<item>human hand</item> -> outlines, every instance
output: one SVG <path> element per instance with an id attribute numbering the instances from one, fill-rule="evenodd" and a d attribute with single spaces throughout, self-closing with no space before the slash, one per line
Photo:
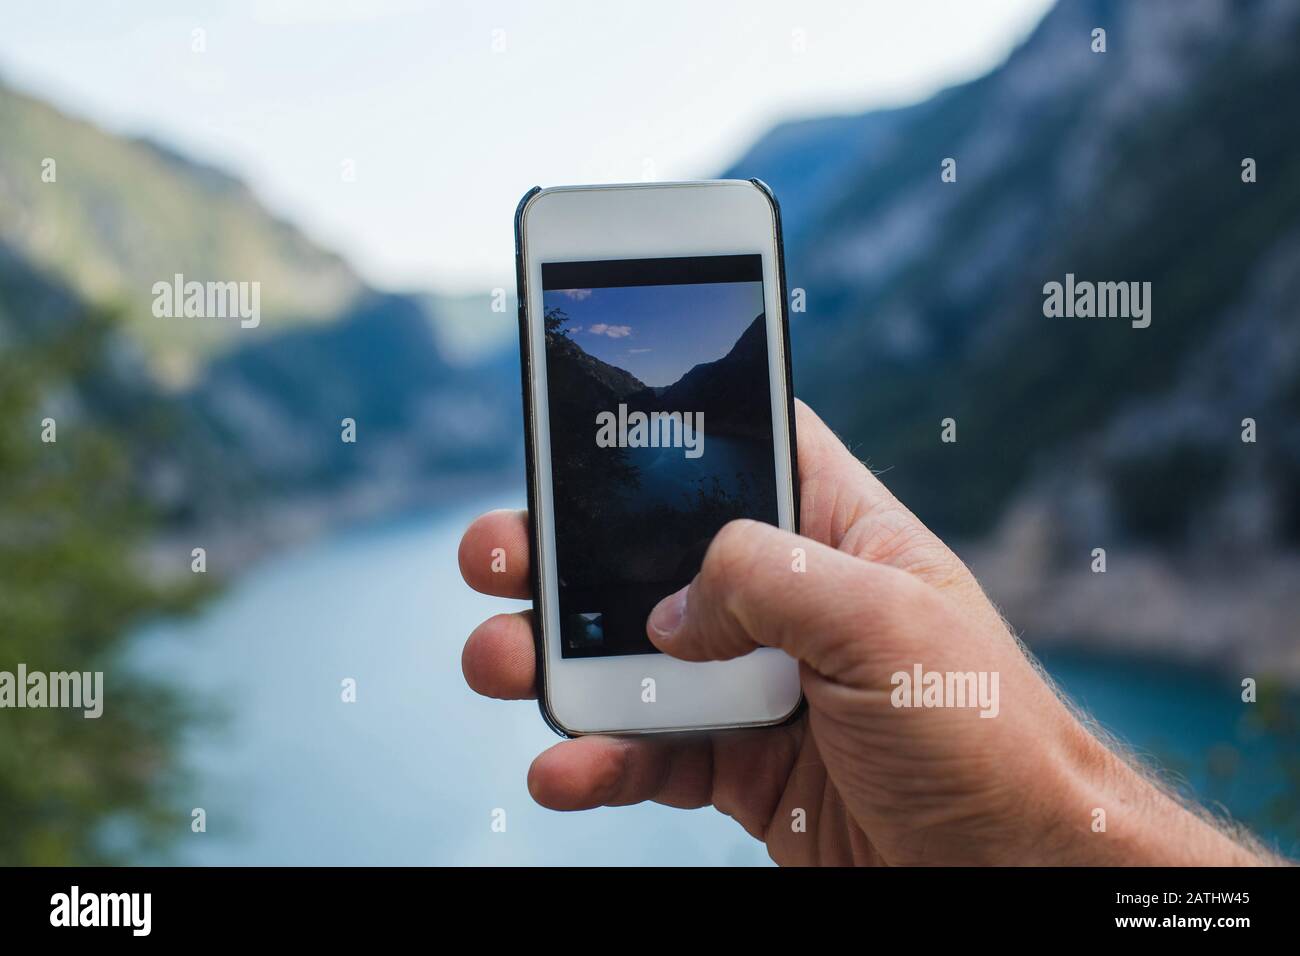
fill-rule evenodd
<path id="1" fill-rule="evenodd" d="M 663 600 L 650 616 L 646 633 L 663 652 L 692 661 L 730 659 L 762 646 L 777 647 L 798 660 L 808 711 L 793 724 L 768 729 L 633 737 L 591 736 L 559 743 L 536 758 L 529 772 L 529 790 L 540 804 L 560 811 L 652 801 L 676 807 L 713 806 L 737 820 L 781 864 L 1233 864 L 1265 861 L 1183 806 L 1089 732 L 1045 680 L 962 562 L 909 512 L 804 404 L 796 403 L 802 535 L 752 521 L 734 521 L 718 532 L 692 585 Z M 506 699 L 532 698 L 536 693 L 532 613 L 494 615 L 470 634 L 462 664 L 469 685 L 483 695 Z M 484 514 L 468 528 L 459 549 L 462 573 L 472 588 L 502 597 L 529 598 L 527 515 L 516 510 Z M 979 707 L 895 707 L 895 673 L 913 674 L 918 665 L 926 672 L 997 675 L 996 714 L 981 718 Z M 505 547 L 509 574 L 489 573 L 486 555 Z M 805 549 L 807 573 L 791 571 L 791 551 Z M 1097 809 L 1105 811 L 1105 831 L 1094 831 Z"/>

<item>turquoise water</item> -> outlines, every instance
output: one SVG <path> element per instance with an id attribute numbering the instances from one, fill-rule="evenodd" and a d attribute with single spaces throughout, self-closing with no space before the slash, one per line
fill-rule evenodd
<path id="1" fill-rule="evenodd" d="M 195 702 L 220 710 L 221 719 L 189 733 L 183 753 L 193 777 L 192 804 L 207 810 L 207 833 L 185 833 L 176 849 L 176 862 L 217 864 L 761 864 L 767 855 L 736 823 L 711 810 L 683 811 L 649 805 L 564 815 L 538 808 L 527 795 L 524 777 L 533 755 L 556 741 L 531 702 L 489 702 L 464 686 L 459 659 L 465 636 L 485 616 L 521 605 L 477 595 L 461 583 L 455 560 L 460 531 L 480 507 L 468 507 L 342 534 L 256 566 L 194 620 L 156 624 L 138 636 L 136 666 L 193 692 Z M 1047 661 L 1062 686 L 1086 701 L 1103 722 L 1144 749 L 1193 765 L 1215 744 L 1240 741 L 1240 706 L 1230 684 L 1141 664 L 1059 653 Z M 1275 774 L 1272 741 L 1259 737 L 1240 745 L 1245 774 L 1223 794 L 1191 774 L 1204 792 L 1235 809 L 1261 800 Z M 341 702 L 341 681 L 356 680 L 357 702 Z M 492 830 L 495 811 L 505 810 L 505 833 Z"/>
<path id="2" fill-rule="evenodd" d="M 1248 823 L 1265 840 L 1290 858 L 1300 853 L 1300 841 L 1269 813 L 1269 803 L 1290 790 L 1293 803 L 1300 798 L 1285 772 L 1283 758 L 1300 766 L 1300 743 L 1282 740 L 1261 728 L 1256 704 L 1242 703 L 1240 680 L 1150 659 L 1064 650 L 1039 653 L 1038 657 L 1071 699 L 1164 775 L 1167 782 L 1206 805 L 1226 809 L 1236 821 Z M 1292 694 L 1283 705 L 1293 715 L 1300 711 L 1300 701 Z M 1260 693 L 1277 694 L 1278 689 L 1266 687 Z"/>

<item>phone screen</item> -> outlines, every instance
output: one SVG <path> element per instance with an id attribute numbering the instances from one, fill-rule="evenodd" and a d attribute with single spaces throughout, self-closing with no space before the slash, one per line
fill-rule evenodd
<path id="1" fill-rule="evenodd" d="M 564 658 L 656 653 L 645 634 L 645 620 L 656 602 L 692 580 L 714 535 L 726 523 L 741 516 L 777 524 L 778 517 L 769 366 L 761 258 L 760 254 L 541 263 L 558 597 Z"/>

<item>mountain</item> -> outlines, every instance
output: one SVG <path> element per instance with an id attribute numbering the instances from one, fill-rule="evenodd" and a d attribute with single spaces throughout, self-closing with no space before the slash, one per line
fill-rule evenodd
<path id="1" fill-rule="evenodd" d="M 552 415 L 561 420 L 586 420 L 594 409 L 612 409 L 625 402 L 631 411 L 703 412 L 707 433 L 743 435 L 764 439 L 771 435 L 770 412 L 766 404 L 755 407 L 754 383 L 767 367 L 765 315 L 755 317 L 723 358 L 695 365 L 669 386 L 649 387 L 629 372 L 593 357 L 566 335 L 548 331 L 548 387 L 551 393 Z"/>
<path id="2" fill-rule="evenodd" d="M 992 73 L 903 110 L 793 122 L 772 130 L 724 175 L 765 179 L 782 200 L 790 287 L 804 289 L 808 311 L 791 317 L 795 387 L 923 520 L 957 542 L 1007 616 L 1037 641 L 1082 639 L 1130 652 L 1135 648 L 1300 679 L 1293 638 L 1300 600 L 1300 280 L 1300 141 L 1291 92 L 1300 88 L 1300 5 L 1268 2 L 1065 0 L 1050 11 L 1028 39 Z M 1043 286 L 1070 273 L 1082 280 L 1151 282 L 1152 324 L 1139 330 L 1123 319 L 1046 318 Z M 1107 551 L 1110 573 L 1093 573 L 1096 548 Z M 942 181 L 941 163 L 956 159 L 956 182 Z M 1106 53 L 1091 50 L 1095 28 L 1106 30 Z M 944 420 L 955 420 L 956 442 L 940 440 Z M 1254 160 L 1256 182 L 1242 178 L 1245 159 Z M 1245 443 L 1246 418 L 1256 422 L 1257 440 Z"/>
<path id="3" fill-rule="evenodd" d="M 84 348 L 105 348 L 111 373 L 64 383 L 62 401 L 94 421 L 136 424 L 121 431 L 140 493 L 168 528 L 260 535 L 281 519 L 310 528 L 341 516 L 433 502 L 447 489 L 521 462 L 517 359 L 513 353 L 465 347 L 449 357 L 444 343 L 467 339 L 444 331 L 437 296 L 381 293 L 368 287 L 343 260 L 269 212 L 240 180 L 148 141 L 117 136 L 0 84 L 0 344 L 0 348 L 33 349 L 62 335 L 73 341 L 86 314 L 104 314 L 103 336 L 86 338 Z M 261 322 L 243 329 L 237 318 L 158 318 L 152 312 L 153 284 L 181 273 L 187 281 L 258 282 L 261 290 Z M 457 300 L 457 329 L 477 319 L 479 340 L 514 323 L 485 297 Z M 342 442 L 340 422 L 355 419 L 357 442 Z"/>
<path id="4" fill-rule="evenodd" d="M 752 146 L 738 163 L 723 173 L 721 178 L 747 178 L 746 170 L 763 169 L 769 185 L 779 183 L 784 240 L 799 245 L 811 240 L 809 232 L 817 224 L 817 213 L 835 202 L 844 179 L 852 176 L 856 168 L 889 141 L 901 124 L 929 106 L 913 107 L 873 111 L 863 115 L 818 117 L 795 120 L 777 126 Z"/>
<path id="5" fill-rule="evenodd" d="M 1139 541 L 1178 542 L 1200 531 L 1220 486 L 1245 486 L 1276 517 L 1266 524 L 1292 544 L 1300 540 L 1300 501 L 1293 493 L 1300 466 L 1295 425 L 1300 368 L 1286 324 L 1269 318 L 1295 315 L 1286 277 L 1300 272 L 1300 135 L 1283 92 L 1300 88 L 1300 6 L 1272 3 L 1124 2 L 1061 2 L 998 70 L 909 109 L 782 126 L 759 142 L 728 174 L 765 178 L 784 201 L 790 285 L 806 290 L 808 313 L 794 316 L 795 384 L 874 465 L 890 469 L 890 484 L 945 534 L 984 535 L 1044 470 L 1089 483 L 1107 535 Z M 1138 330 L 1119 320 L 1046 319 L 1042 286 L 1069 273 L 1081 279 L 1152 282 L 1154 310 L 1152 327 Z M 1237 435 L 1246 416 L 1271 423 L 1268 447 L 1243 446 Z M 944 418 L 957 420 L 957 443 L 938 441 Z M 1242 182 L 1243 157 L 1257 161 L 1259 182 Z M 1107 30 L 1107 52 L 1091 52 L 1091 32 Z M 956 159 L 956 182 L 941 181 L 941 161 Z M 1078 532 L 1099 533 L 1089 517 Z"/>
<path id="6" fill-rule="evenodd" d="M 548 389 L 553 396 L 564 396 L 566 402 L 583 409 L 612 407 L 650 389 L 631 373 L 603 361 L 589 354 L 566 334 L 547 331 L 547 351 Z"/>
<path id="7" fill-rule="evenodd" d="M 143 510 L 158 502 L 154 493 L 164 462 L 178 459 L 196 480 L 213 473 L 215 447 L 205 441 L 199 423 L 181 399 L 159 388 L 149 375 L 137 350 L 122 346 L 120 311 L 111 306 L 88 304 L 57 277 L 41 270 L 0 242 L 0 354 L 14 375 L 22 375 L 41 414 L 37 422 L 52 418 L 63 437 L 93 434 L 112 446 L 112 454 L 130 462 L 132 493 Z M 15 408 L 0 408 L 0 433 L 30 436 L 34 422 L 21 420 Z"/>
<path id="8" fill-rule="evenodd" d="M 267 338 L 296 325 L 326 322 L 338 317 L 363 289 L 359 278 L 341 258 L 315 245 L 296 228 L 268 212 L 247 187 L 234 177 L 147 140 L 118 136 L 0 83 L 0 128 L 5 132 L 0 157 L 0 240 L 36 267 L 50 272 L 86 301 L 122 303 L 123 326 L 156 375 L 172 386 L 190 383 L 206 356 L 234 349 L 248 340 Z M 151 313 L 153 283 L 170 280 L 178 273 L 197 281 L 258 281 L 261 285 L 262 325 L 242 330 L 237 322 L 158 319 Z"/>
<path id="9" fill-rule="evenodd" d="M 725 356 L 711 362 L 697 364 L 674 383 L 658 392 L 652 406 L 663 411 L 703 412 L 706 431 L 711 434 L 740 434 L 767 439 L 771 434 L 770 410 L 761 392 L 756 392 L 754 386 L 767 369 L 766 327 L 764 314 L 760 314 L 752 321 Z"/>
<path id="10" fill-rule="evenodd" d="M 233 450 L 238 467 L 226 469 L 229 477 L 243 476 L 262 493 L 291 497 L 304 489 L 327 492 L 364 479 L 418 483 L 440 476 L 496 470 L 521 460 L 516 365 L 512 362 L 459 368 L 442 358 L 426 313 L 413 298 L 370 292 L 338 322 L 322 328 L 300 328 L 218 358 L 211 363 L 188 400 L 223 443 Z M 356 421 L 356 443 L 341 439 L 344 418 Z M 484 379 L 500 387 L 485 390 Z"/>

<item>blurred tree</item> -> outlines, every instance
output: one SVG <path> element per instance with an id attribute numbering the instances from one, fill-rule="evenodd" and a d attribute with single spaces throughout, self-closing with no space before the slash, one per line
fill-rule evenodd
<path id="1" fill-rule="evenodd" d="M 175 802 L 180 782 L 173 763 L 174 743 L 185 716 L 178 700 L 168 691 L 128 672 L 122 663 L 126 635 L 147 615 L 178 610 L 193 604 L 198 589 L 153 585 L 137 563 L 138 551 L 152 520 L 132 471 L 128 448 L 118 428 L 78 404 L 79 386 L 103 377 L 114 316 L 92 310 L 42 336 L 0 335 L 0 669 L 14 673 L 21 662 L 31 671 L 103 671 L 103 715 L 94 720 L 73 709 L 0 709 L 0 864 L 111 864 L 146 848 L 162 848 L 169 835 L 185 832 L 190 809 Z M 56 418 L 55 442 L 42 441 L 42 420 Z"/>

